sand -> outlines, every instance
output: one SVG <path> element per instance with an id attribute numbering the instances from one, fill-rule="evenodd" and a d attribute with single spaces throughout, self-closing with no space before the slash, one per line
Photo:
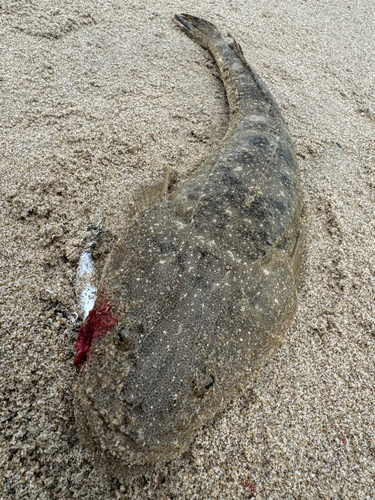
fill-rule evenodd
<path id="1" fill-rule="evenodd" d="M 127 2 L 103 0 L 6 0 L 0 6 L 0 260 L 1 395 L 0 497 L 6 499 L 247 499 L 370 499 L 375 497 L 375 317 L 375 221 L 375 88 L 374 84 L 375 16 L 373 1 L 324 0 L 190 1 L 153 0 L 149 7 L 137 0 Z M 72 401 L 78 373 L 73 363 L 77 333 L 71 318 L 77 309 L 74 284 L 78 257 L 104 214 L 108 240 L 101 250 L 104 257 L 114 239 L 153 198 L 138 201 L 161 180 L 167 167 L 178 184 L 219 144 L 228 124 L 228 109 L 223 88 L 210 55 L 187 38 L 171 21 L 174 12 L 186 12 L 208 18 L 241 43 L 246 57 L 263 78 L 281 108 L 295 143 L 301 171 L 308 248 L 297 316 L 280 349 L 255 380 L 253 387 L 200 431 L 183 457 L 163 466 L 150 466 L 149 473 L 125 486 L 99 475 L 77 440 Z"/>

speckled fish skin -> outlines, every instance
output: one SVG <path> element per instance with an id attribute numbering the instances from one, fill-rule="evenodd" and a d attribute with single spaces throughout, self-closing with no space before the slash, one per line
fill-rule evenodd
<path id="1" fill-rule="evenodd" d="M 184 14 L 176 15 L 175 22 L 187 35 L 212 53 L 220 70 L 230 106 L 230 122 L 228 132 L 219 147 L 171 197 L 140 216 L 137 225 L 119 241 L 109 257 L 102 276 L 99 295 L 112 304 L 119 324 L 93 344 L 88 362 L 81 367 L 75 402 L 77 424 L 82 441 L 89 445 L 99 463 L 114 474 L 125 476 L 132 466 L 172 460 L 186 449 L 195 432 L 248 386 L 256 373 L 280 343 L 284 332 L 290 326 L 297 308 L 296 280 L 300 261 L 300 198 L 297 165 L 290 136 L 277 106 L 264 84 L 246 62 L 238 43 L 224 40 L 215 26 L 207 21 Z"/>

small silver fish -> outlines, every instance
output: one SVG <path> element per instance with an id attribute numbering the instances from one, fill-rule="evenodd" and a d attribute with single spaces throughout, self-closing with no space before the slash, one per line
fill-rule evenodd
<path id="1" fill-rule="evenodd" d="M 97 288 L 95 285 L 95 268 L 91 252 L 88 248 L 81 256 L 79 260 L 76 279 L 77 283 L 77 287 L 79 290 L 79 303 L 83 320 L 85 320 L 89 313 L 93 308 L 95 304 L 97 296 Z"/>
<path id="2" fill-rule="evenodd" d="M 95 304 L 97 297 L 97 288 L 96 284 L 97 280 L 96 272 L 92 254 L 93 249 L 96 244 L 99 237 L 103 233 L 104 216 L 100 221 L 97 227 L 97 230 L 92 240 L 85 246 L 84 251 L 80 257 L 78 264 L 76 275 L 76 292 L 80 314 L 77 316 L 85 320 Z"/>

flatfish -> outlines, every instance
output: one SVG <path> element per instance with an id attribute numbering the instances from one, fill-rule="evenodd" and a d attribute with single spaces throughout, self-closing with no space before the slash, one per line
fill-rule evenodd
<path id="1" fill-rule="evenodd" d="M 124 477 L 136 466 L 171 460 L 186 450 L 194 433 L 246 388 L 279 344 L 297 309 L 296 283 L 301 256 L 300 196 L 297 164 L 291 139 L 279 109 L 264 83 L 246 61 L 239 43 L 227 42 L 212 23 L 186 14 L 175 15 L 175 22 L 190 38 L 211 52 L 219 68 L 230 106 L 230 121 L 227 133 L 216 151 L 208 157 L 185 183 L 168 198 L 141 214 L 137 224 L 116 243 L 104 267 L 95 306 L 82 325 L 78 339 L 76 365 L 81 365 L 75 399 L 75 415 L 81 440 L 92 450 L 98 463 L 113 474 Z"/>

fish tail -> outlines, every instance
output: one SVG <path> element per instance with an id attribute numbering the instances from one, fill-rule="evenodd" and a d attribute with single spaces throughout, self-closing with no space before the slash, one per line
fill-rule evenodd
<path id="1" fill-rule="evenodd" d="M 217 63 L 226 91 L 232 118 L 236 117 L 240 110 L 242 115 L 246 114 L 250 115 L 259 114 L 268 115 L 272 113 L 283 126 L 284 132 L 285 126 L 279 109 L 272 96 L 259 76 L 246 61 L 240 44 L 233 39 L 229 43 L 224 39 L 215 25 L 208 21 L 186 14 L 175 14 L 174 22 L 193 40 L 204 48 L 209 50 Z M 259 103 L 263 104 L 263 110 Z"/>
<path id="2" fill-rule="evenodd" d="M 223 39 L 219 31 L 214 24 L 210 22 L 200 18 L 187 14 L 175 14 L 173 21 L 193 40 L 204 48 L 206 49 L 210 49 L 211 42 L 215 39 Z"/>
<path id="3" fill-rule="evenodd" d="M 193 40 L 204 48 L 209 50 L 214 53 L 214 46 L 218 44 L 223 52 L 223 45 L 230 48 L 234 55 L 248 68 L 248 65 L 246 61 L 240 44 L 233 39 L 229 43 L 225 42 L 221 34 L 215 25 L 208 21 L 188 14 L 175 14 L 174 22 L 178 26 Z"/>

